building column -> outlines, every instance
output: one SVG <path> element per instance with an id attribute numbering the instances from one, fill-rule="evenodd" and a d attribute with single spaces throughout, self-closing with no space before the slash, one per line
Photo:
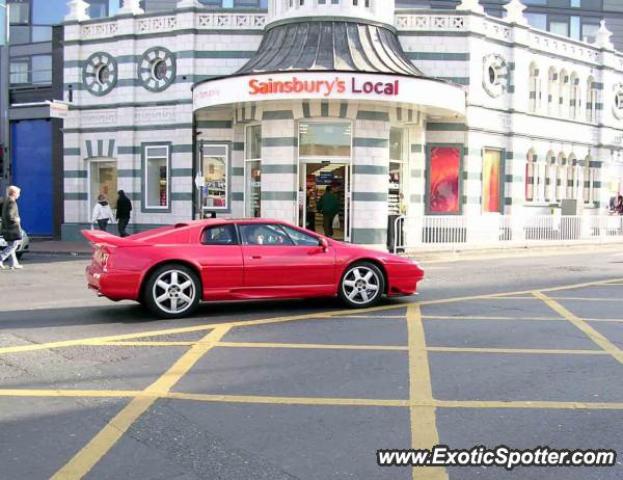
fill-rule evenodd
<path id="1" fill-rule="evenodd" d="M 352 232 L 351 239 L 353 243 L 369 245 L 384 249 L 386 248 L 388 223 L 388 195 L 389 137 L 390 130 L 389 115 L 386 111 L 371 111 L 360 109 L 354 122 L 353 155 L 352 210 Z"/>
<path id="2" fill-rule="evenodd" d="M 296 129 L 296 124 L 292 110 L 281 107 L 265 107 L 262 118 L 262 145 L 261 212 L 263 218 L 272 218 L 293 223 L 297 222 L 297 191 L 297 172 L 298 168 L 297 161 L 298 135 Z"/>

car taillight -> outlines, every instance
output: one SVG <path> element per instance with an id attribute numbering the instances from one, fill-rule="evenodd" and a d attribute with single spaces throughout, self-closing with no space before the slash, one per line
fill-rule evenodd
<path id="1" fill-rule="evenodd" d="M 102 247 L 98 247 L 94 255 L 94 260 L 101 265 L 103 270 L 107 272 L 110 257 L 110 253 Z"/>

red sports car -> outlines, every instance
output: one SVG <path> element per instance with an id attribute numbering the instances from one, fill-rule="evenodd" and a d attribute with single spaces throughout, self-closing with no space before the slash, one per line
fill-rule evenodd
<path id="1" fill-rule="evenodd" d="M 280 221 L 261 219 L 230 220 L 210 219 L 167 226 L 122 238 L 100 231 L 84 229 L 83 234 L 95 247 L 92 263 L 86 269 L 87 285 L 103 296 L 116 301 L 125 299 L 138 301 L 160 317 L 176 318 L 191 314 L 201 301 L 293 298 L 338 296 L 350 307 L 369 307 L 379 302 L 383 295 L 400 296 L 413 294 L 424 273 L 416 262 L 402 257 L 336 241 Z"/>

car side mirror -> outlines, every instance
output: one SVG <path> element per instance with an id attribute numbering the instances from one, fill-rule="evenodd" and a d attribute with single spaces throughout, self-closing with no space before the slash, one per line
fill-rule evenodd
<path id="1" fill-rule="evenodd" d="M 329 247 L 328 241 L 324 238 L 320 238 L 319 241 L 319 246 L 321 246 L 323 250 L 323 252 L 327 252 Z"/>

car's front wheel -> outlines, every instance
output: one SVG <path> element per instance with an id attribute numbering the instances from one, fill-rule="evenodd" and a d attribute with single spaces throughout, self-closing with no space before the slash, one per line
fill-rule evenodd
<path id="1" fill-rule="evenodd" d="M 372 263 L 366 262 L 360 262 L 348 267 L 341 281 L 339 293 L 340 298 L 350 307 L 361 308 L 369 307 L 375 305 L 381 300 L 385 287 L 385 281 L 383 273 L 377 266 Z"/>
<path id="2" fill-rule="evenodd" d="M 172 319 L 179 318 L 192 314 L 198 306 L 201 296 L 200 282 L 194 271 L 185 265 L 175 264 L 169 264 L 158 268 L 150 275 L 143 292 L 143 301 L 146 307 L 159 317 Z"/>

